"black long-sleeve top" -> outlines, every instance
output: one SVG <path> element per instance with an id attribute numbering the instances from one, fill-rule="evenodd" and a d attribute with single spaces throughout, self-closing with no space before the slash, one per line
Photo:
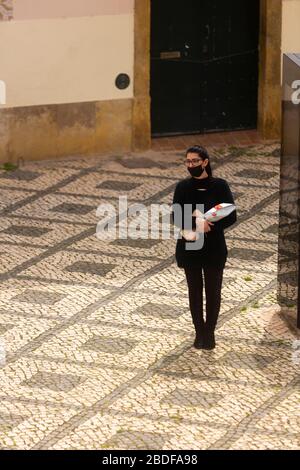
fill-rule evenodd
<path id="1" fill-rule="evenodd" d="M 198 179 L 193 177 L 189 177 L 179 182 L 176 187 L 173 198 L 173 204 L 178 204 L 181 206 L 183 215 L 180 221 L 174 215 L 174 209 L 172 212 L 172 218 L 173 224 L 181 229 L 186 227 L 190 230 L 195 228 L 195 217 L 192 218 L 192 225 L 187 227 L 184 221 L 184 204 L 190 204 L 192 213 L 196 208 L 196 204 L 204 204 L 204 212 L 206 212 L 218 204 L 225 203 L 230 203 L 234 204 L 234 200 L 228 184 L 224 179 L 209 177 L 202 179 Z M 234 224 L 237 219 L 237 215 L 236 210 L 228 216 L 216 222 L 211 227 L 211 231 L 204 234 L 204 244 L 201 249 L 193 250 L 186 250 L 186 243 L 194 243 L 188 242 L 182 237 L 177 240 L 175 257 L 178 267 L 184 268 L 185 266 L 198 265 L 211 265 L 220 267 L 224 267 L 227 259 L 228 252 L 224 234 L 224 229 Z"/>

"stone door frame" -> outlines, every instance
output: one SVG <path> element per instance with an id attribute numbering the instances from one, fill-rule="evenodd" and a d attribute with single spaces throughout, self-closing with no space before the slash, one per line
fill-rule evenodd
<path id="1" fill-rule="evenodd" d="M 258 129 L 263 139 L 279 139 L 281 134 L 281 55 L 282 33 L 282 0 L 260 0 L 260 36 L 259 43 L 260 57 L 259 64 L 258 117 Z M 134 57 L 134 85 L 132 142 L 134 150 L 146 150 L 151 148 L 150 77 L 150 43 L 151 21 L 151 0 L 135 0 L 134 21 L 134 42 L 135 46 Z"/>

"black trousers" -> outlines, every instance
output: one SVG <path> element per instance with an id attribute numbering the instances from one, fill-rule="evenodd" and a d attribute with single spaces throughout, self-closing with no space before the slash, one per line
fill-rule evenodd
<path id="1" fill-rule="evenodd" d="M 220 310 L 221 302 L 221 293 L 224 267 L 206 266 L 190 266 L 184 268 L 189 292 L 189 304 L 192 317 L 196 332 L 198 331 L 202 332 L 204 328 L 208 331 L 214 331 L 216 327 Z M 204 319 L 203 298 L 203 279 L 202 270 L 204 273 L 205 293 L 206 299 L 206 319 Z"/>

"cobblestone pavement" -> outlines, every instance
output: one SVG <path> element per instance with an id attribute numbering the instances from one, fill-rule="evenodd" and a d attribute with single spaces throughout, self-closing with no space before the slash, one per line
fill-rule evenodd
<path id="1" fill-rule="evenodd" d="M 226 231 L 229 253 L 222 294 L 222 308 L 217 333 L 217 348 L 210 352 L 193 349 L 194 332 L 188 305 L 187 288 L 183 270 L 177 268 L 174 257 L 175 240 L 119 240 L 108 243 L 95 238 L 96 207 L 103 201 L 117 205 L 117 196 L 127 194 L 129 202 L 162 203 L 171 204 L 175 183 L 187 175 L 179 152 L 154 153 L 98 158 L 68 159 L 55 162 L 28 163 L 17 171 L 0 173 L 1 199 L 1 266 L 0 329 L 2 353 L 0 404 L 0 444 L 3 449 L 143 449 L 147 450 L 222 449 L 299 449 L 300 389 L 299 368 L 293 334 L 281 319 L 276 302 L 277 234 L 279 194 L 279 148 L 274 144 L 243 147 L 211 148 L 215 175 L 227 179 L 233 191 L 238 209 L 238 223 Z"/>

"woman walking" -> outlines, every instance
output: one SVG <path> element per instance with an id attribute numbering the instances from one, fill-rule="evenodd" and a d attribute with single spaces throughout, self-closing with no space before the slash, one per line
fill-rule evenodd
<path id="1" fill-rule="evenodd" d="M 189 294 L 189 304 L 196 335 L 194 343 L 194 348 L 210 350 L 214 349 L 216 344 L 214 334 L 219 314 L 221 303 L 221 294 L 223 275 L 228 253 L 223 230 L 235 223 L 237 219 L 236 210 L 231 214 L 215 223 L 207 222 L 202 223 L 200 230 L 203 234 L 204 242 L 202 249 L 187 249 L 187 244 L 192 243 L 183 237 L 177 240 L 176 251 L 176 258 L 177 266 L 185 271 Z M 188 149 L 186 153 L 185 164 L 191 176 L 180 181 L 175 188 L 173 203 L 181 206 L 183 216 L 185 205 L 192 205 L 192 211 L 196 210 L 196 205 L 202 204 L 205 213 L 216 205 L 223 203 L 235 204 L 228 183 L 223 179 L 213 177 L 210 162 L 210 158 L 206 148 L 199 146 L 195 146 Z M 206 301 L 206 319 L 204 319 L 203 304 L 203 281 L 202 270 L 204 274 Z M 183 229 L 183 217 L 179 223 L 175 216 L 173 208 L 173 223 Z M 196 237 L 196 218 L 192 217 L 192 228 Z M 197 223 L 197 230 L 199 233 L 199 227 Z"/>

